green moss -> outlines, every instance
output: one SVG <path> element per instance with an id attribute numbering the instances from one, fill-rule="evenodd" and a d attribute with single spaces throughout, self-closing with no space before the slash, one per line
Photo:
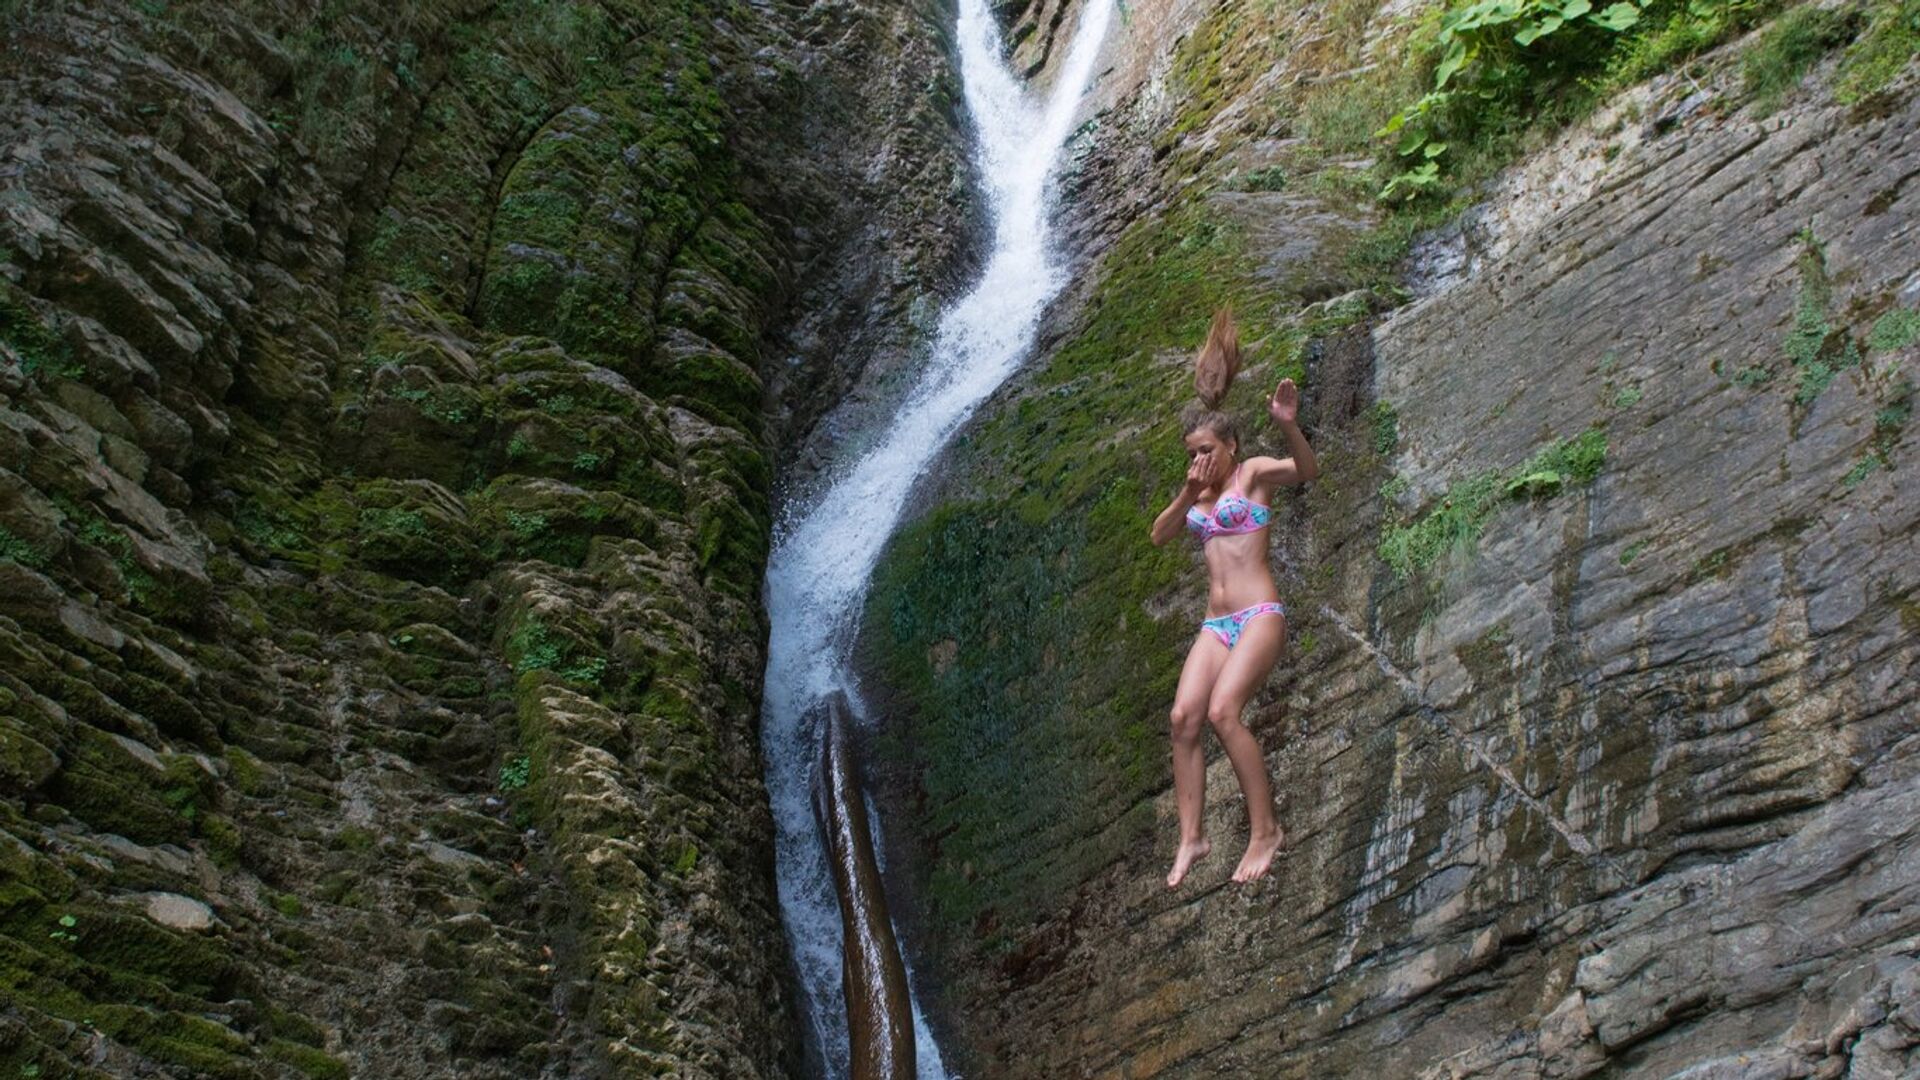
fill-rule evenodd
<path id="1" fill-rule="evenodd" d="M 1852 490 L 1878 469 L 1892 469 L 1894 451 L 1912 414 L 1914 391 L 1912 383 L 1904 379 L 1895 385 L 1885 405 L 1876 411 L 1874 426 L 1866 450 L 1842 479 L 1843 489 Z"/>
<path id="2" fill-rule="evenodd" d="M 609 666 L 605 657 L 590 656 L 577 658 L 555 669 L 556 673 L 568 681 L 597 687 Z"/>
<path id="3" fill-rule="evenodd" d="M 1644 5 L 1647 15 L 1608 60 L 1604 88 L 1612 90 L 1635 84 L 1654 75 L 1684 66 L 1692 58 L 1748 29 L 1781 7 L 1779 0 L 1713 0 L 1709 2 L 1656 2 Z"/>
<path id="4" fill-rule="evenodd" d="M 1374 451 L 1383 458 L 1391 457 L 1397 451 L 1399 439 L 1397 412 L 1391 404 L 1382 400 L 1373 406 L 1373 418 L 1372 425 Z"/>
<path id="5" fill-rule="evenodd" d="M 1604 432 L 1597 428 L 1590 428 L 1571 439 L 1552 444 L 1533 457 L 1520 468 L 1522 473 L 1549 471 L 1562 475 L 1572 485 L 1584 486 L 1596 479 L 1604 466 L 1607 443 Z"/>
<path id="6" fill-rule="evenodd" d="M 508 642 L 508 653 L 512 660 L 514 670 L 519 673 L 551 669 L 561 662 L 563 655 L 563 643 L 554 636 L 547 626 L 535 620 L 528 620 L 515 630 Z"/>
<path id="7" fill-rule="evenodd" d="M 1605 432 L 1593 427 L 1570 439 L 1550 444 L 1518 467 L 1506 472 L 1483 472 L 1452 486 L 1430 507 L 1410 521 L 1394 523 L 1383 529 L 1379 555 L 1403 579 L 1426 570 L 1448 554 L 1471 549 L 1492 514 L 1508 501 L 1516 498 L 1551 497 L 1568 488 L 1589 485 L 1604 467 L 1606 444 Z"/>
<path id="8" fill-rule="evenodd" d="M 663 394 L 684 396 L 695 411 L 707 419 L 738 427 L 755 427 L 758 423 L 758 404 L 764 396 L 764 386 L 753 368 L 734 357 L 720 352 L 694 351 L 677 358 L 667 370 L 665 377 L 654 381 L 653 386 Z"/>
<path id="9" fill-rule="evenodd" d="M 1835 97 L 1845 105 L 1861 102 L 1883 91 L 1920 55 L 1920 0 L 1884 0 L 1869 7 L 1865 29 L 1845 53 L 1835 88 Z"/>
<path id="10" fill-rule="evenodd" d="M 515 671 L 523 675 L 541 671 L 551 671 L 567 681 L 586 686 L 598 686 L 609 668 L 608 659 L 589 650 L 584 641 L 536 619 L 526 619 L 508 636 L 507 653 Z"/>
<path id="11" fill-rule="evenodd" d="M 92 1022 L 103 1033 L 156 1059 L 188 1068 L 195 1075 L 221 1078 L 225 1080 L 261 1080 L 265 1075 L 253 1059 L 251 1046 L 239 1034 L 226 1027 L 200 1017 L 172 1011 L 114 1005 L 98 1005 L 93 1010 Z"/>
<path id="12" fill-rule="evenodd" d="M 1697 559 L 1692 569 L 1692 580 L 1697 581 L 1710 577 L 1724 578 L 1728 575 L 1731 562 L 1731 548 L 1719 548 Z"/>
<path id="13" fill-rule="evenodd" d="M 1767 27 L 1742 57 L 1741 69 L 1745 91 L 1755 99 L 1756 106 L 1763 114 L 1775 111 L 1816 61 L 1852 37 L 1855 12 L 1809 4 L 1793 7 Z"/>
<path id="14" fill-rule="evenodd" d="M 196 808 L 203 792 L 195 778 L 174 766 L 163 777 L 96 729 L 83 728 L 74 744 L 67 748 L 65 766 L 48 784 L 48 795 L 74 815 L 100 831 L 117 833 L 143 844 L 171 843 L 185 845 L 191 834 L 191 820 L 182 812 Z"/>
<path id="15" fill-rule="evenodd" d="M 84 371 L 73 358 L 66 342 L 43 322 L 20 291 L 9 283 L 0 280 L 0 358 L 11 360 L 26 375 L 40 379 L 79 378 Z"/>
<path id="16" fill-rule="evenodd" d="M 237 534 L 261 553 L 296 555 L 302 553 L 310 546 L 306 538 L 294 525 L 290 517 L 280 509 L 264 506 L 251 500 L 241 505 L 234 515 L 233 526 Z"/>
<path id="17" fill-rule="evenodd" d="M 344 1062 L 320 1049 L 284 1039 L 273 1039 L 265 1046 L 265 1053 L 270 1058 L 292 1066 L 304 1075 L 321 1080 L 345 1080 L 351 1073 Z"/>
<path id="18" fill-rule="evenodd" d="M 266 1029 L 278 1039 L 302 1043 L 312 1047 L 324 1047 L 326 1040 L 326 1031 L 321 1025 L 308 1017 L 267 1003 L 263 1010 Z"/>
<path id="19" fill-rule="evenodd" d="M 1232 185 L 1236 190 L 1255 192 L 1273 192 L 1285 190 L 1288 185 L 1289 172 L 1285 167 L 1276 165 L 1249 170 L 1236 177 Z"/>
<path id="20" fill-rule="evenodd" d="M 205 842 L 209 854 L 217 866 L 226 869 L 233 869 L 239 865 L 243 842 L 239 827 L 231 818 L 217 814 L 208 814 L 199 819 L 196 828 L 197 835 Z"/>
<path id="21" fill-rule="evenodd" d="M 698 864 L 699 852 L 697 846 L 689 842 L 675 860 L 673 866 L 674 872 L 683 876 L 691 872 Z"/>
<path id="22" fill-rule="evenodd" d="M 390 391 L 391 398 L 412 404 L 423 417 L 435 423 L 458 427 L 476 419 L 484 410 L 484 403 L 472 392 L 458 388 L 441 386 L 431 389 L 397 389 Z"/>
<path id="23" fill-rule="evenodd" d="M 49 559 L 47 555 L 31 544 L 0 527 L 0 559 L 12 561 L 34 569 L 43 569 L 48 565 Z"/>
<path id="24" fill-rule="evenodd" d="M 1504 499 L 1502 479 L 1495 473 L 1482 473 L 1452 486 L 1432 507 L 1411 523 L 1391 525 L 1383 534 L 1379 547 L 1380 556 L 1402 577 L 1408 577 L 1430 566 L 1446 553 L 1471 547 L 1478 537 L 1482 526 Z"/>
<path id="25" fill-rule="evenodd" d="M 333 843 L 335 847 L 349 851 L 367 851 L 374 847 L 378 838 L 372 830 L 359 826 L 349 825 L 340 829 L 335 835 Z"/>
<path id="26" fill-rule="evenodd" d="M 266 793 L 270 789 L 265 768 L 257 757 L 238 746 L 229 746 L 225 753 L 229 768 L 228 781 L 234 790 L 244 795 L 258 795 Z"/>
<path id="27" fill-rule="evenodd" d="M 1842 483 L 1845 488 L 1850 490 L 1856 487 L 1881 465 L 1880 459 L 1876 456 L 1870 454 L 1859 459 L 1842 478 Z"/>
<path id="28" fill-rule="evenodd" d="M 206 997 L 233 978 L 236 970 L 231 956 L 218 941 L 164 928 L 140 915 L 114 910 L 95 910 L 82 919 L 82 930 L 73 951 L 82 960 L 123 975 L 139 976 L 158 981 L 152 990 Z"/>
<path id="29" fill-rule="evenodd" d="M 159 783 L 162 799 L 187 821 L 196 822 L 215 804 L 218 797 L 215 780 L 189 755 L 168 755 L 164 758 L 166 765 Z"/>
<path id="30" fill-rule="evenodd" d="M 1877 352 L 1897 351 L 1920 339 L 1920 311 L 1904 308 L 1893 308 L 1882 315 L 1873 325 L 1868 336 L 1868 348 Z"/>
<path id="31" fill-rule="evenodd" d="M 1180 93 L 1185 106 L 1155 140 L 1155 150 L 1163 154 L 1189 132 L 1202 127 L 1225 105 L 1232 100 L 1232 85 L 1224 76 L 1222 66 L 1233 51 L 1228 47 L 1232 38 L 1244 32 L 1248 13 L 1241 5 L 1219 5 L 1214 7 L 1176 44 L 1168 76 Z"/>
<path id="32" fill-rule="evenodd" d="M 1254 292 L 1253 268 L 1241 227 L 1198 200 L 1189 200 L 1160 218 L 1149 219 L 1129 229 L 1103 262 L 1104 280 L 1088 309 L 1088 329 L 1063 347 L 1040 374 L 1041 385 L 1055 385 L 1163 348 L 1195 349 L 1217 307 L 1233 305 L 1240 323 L 1243 344 L 1255 344 L 1273 326 L 1271 305 L 1259 303 Z M 1249 361 L 1262 359 L 1256 351 Z"/>
<path id="33" fill-rule="evenodd" d="M 1801 252 L 1797 261 L 1800 283 L 1794 317 L 1782 347 L 1796 374 L 1795 404 L 1809 406 L 1841 371 L 1858 366 L 1862 359 L 1859 347 L 1849 335 L 1833 326 L 1828 313 L 1832 295 L 1826 267 L 1824 247 L 1809 227 L 1800 233 Z"/>
<path id="34" fill-rule="evenodd" d="M 943 837 L 929 884 L 938 917 L 949 928 L 970 927 L 989 908 L 1011 916 L 1029 913 L 1119 851 L 1148 823 L 1136 811 L 1160 777 L 1165 745 L 1160 722 L 1178 665 L 1140 665 L 1140 655 L 1172 655 L 1191 628 L 1152 619 L 1138 601 L 1168 590 L 1185 562 L 1181 551 L 1148 547 L 1139 481 L 1116 480 L 1081 512 L 1028 520 L 993 502 L 950 503 L 900 534 L 876 581 L 868 617 L 892 687 L 915 703 L 914 754 L 928 791 L 926 833 Z M 1071 661 L 1058 650 L 1067 641 L 1087 642 Z M 1079 779 L 1070 786 L 1055 782 L 1069 771 Z M 1101 627 L 1097 639 L 1086 641 L 1086 627 Z"/>
<path id="35" fill-rule="evenodd" d="M 180 613 L 180 598 L 161 588 L 160 584 L 136 558 L 134 546 L 122 528 L 110 522 L 90 505 L 84 505 L 57 494 L 52 500 L 62 514 L 78 542 L 101 552 L 114 567 L 125 590 L 125 600 L 156 614 Z"/>
<path id="36" fill-rule="evenodd" d="M 515 757 L 500 768 L 498 776 L 498 786 L 502 791 L 511 792 L 527 788 L 531 773 L 531 758 L 527 755 L 523 754 Z"/>
<path id="37" fill-rule="evenodd" d="M 483 680 L 476 676 L 463 675 L 450 678 L 439 685 L 439 696 L 449 699 L 468 699 L 477 698 L 483 694 L 486 688 Z"/>

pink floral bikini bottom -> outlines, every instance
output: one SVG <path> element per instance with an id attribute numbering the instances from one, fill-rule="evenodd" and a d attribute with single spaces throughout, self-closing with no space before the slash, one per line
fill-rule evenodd
<path id="1" fill-rule="evenodd" d="M 1254 618 L 1270 613 L 1285 616 L 1284 604 L 1276 602 L 1262 602 L 1224 616 L 1204 620 L 1201 624 L 1202 629 L 1212 632 L 1230 649 L 1236 645 L 1245 624 Z"/>

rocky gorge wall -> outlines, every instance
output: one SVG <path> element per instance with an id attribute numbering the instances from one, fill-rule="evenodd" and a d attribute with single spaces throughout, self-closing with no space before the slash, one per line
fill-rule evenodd
<path id="1" fill-rule="evenodd" d="M 950 224 L 964 177 L 941 5 L 548 0 L 211 4 L 19 1 L 0 13 L 0 834 L 0 1071 L 10 1076 L 750 1076 L 798 1071 L 755 730 L 765 633 L 759 602 L 777 441 L 797 442 L 853 378 L 839 353 L 851 341 L 879 369 L 907 354 L 904 312 L 961 264 L 966 233 Z"/>
<path id="2" fill-rule="evenodd" d="M 1920 90 L 1909 40 L 1875 37 L 1910 11 L 1901 5 L 1753 6 L 1653 74 L 1623 76 L 1569 126 L 1519 127 L 1499 168 L 1436 214 L 1380 203 L 1372 128 L 1421 89 L 1390 74 L 1425 15 L 1420 5 L 1142 2 L 1128 4 L 1063 191 L 1082 272 L 1026 373 L 980 413 L 885 560 L 869 604 L 864 648 L 896 722 L 871 749 L 910 780 L 890 800 L 920 839 L 912 851 L 961 1073 L 1002 1076 L 1909 1076 L 1920 1064 L 1920 835 L 1916 833 L 1916 478 L 1909 420 L 1920 327 L 1920 240 L 1908 202 L 1920 163 Z M 1145 531 L 1183 471 L 1176 422 L 1205 318 L 1222 302 L 1240 314 L 1251 364 L 1229 405 L 1251 418 L 1280 374 L 1300 379 L 1323 477 L 1277 506 L 1274 556 L 1292 647 L 1246 716 L 1267 751 L 1290 844 L 1269 881 L 1229 884 L 1245 816 L 1224 757 L 1210 764 L 1208 829 L 1218 849 L 1178 893 L 1162 884 L 1175 830 L 1164 721 L 1178 667 L 1204 606 L 1203 572 L 1190 551 L 1150 549 Z M 1018 54 L 1044 71 L 1039 42 L 1058 4 L 1004 5 Z M 1836 25 L 1778 91 L 1765 90 L 1775 50 L 1808 25 Z"/>

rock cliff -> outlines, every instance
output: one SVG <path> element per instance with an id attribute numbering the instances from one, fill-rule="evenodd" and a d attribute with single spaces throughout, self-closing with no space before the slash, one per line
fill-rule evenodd
<path id="1" fill-rule="evenodd" d="M 754 732 L 765 632 L 757 593 L 768 540 L 775 438 L 796 440 L 851 379 L 837 352 L 850 340 L 885 364 L 899 314 L 956 272 L 966 235 L 951 223 L 961 164 L 940 4 L 814 5 L 657 0 L 440 0 L 423 4 L 25 0 L 0 13 L 0 800 L 0 1070 L 11 1076 L 789 1076 L 800 1066 L 771 881 L 770 831 Z"/>
<path id="2" fill-rule="evenodd" d="M 1709 26 L 1713 6 L 1645 5 L 1648 28 L 1585 78 L 1595 101 L 1448 151 L 1470 179 L 1453 199 L 1383 204 L 1375 128 L 1431 79 L 1432 57 L 1399 75 L 1422 5 L 1131 2 L 1065 190 L 1084 273 L 1056 310 L 1038 359 L 966 432 L 927 511 L 891 548 L 870 601 L 865 647 L 902 725 L 874 747 L 914 781 L 892 798 L 918 826 L 917 868 L 964 1074 L 1006 1076 L 1908 1076 L 1920 1067 L 1920 759 L 1915 756 L 1920 499 L 1909 421 L 1920 335 L 1920 246 L 1910 178 L 1920 170 L 1920 89 L 1903 5 L 1748 6 Z M 1247 414 L 1282 373 L 1302 380 L 1324 476 L 1277 507 L 1275 561 L 1292 647 L 1246 717 L 1267 750 L 1290 846 L 1270 881 L 1228 883 L 1245 819 L 1224 757 L 1209 767 L 1211 859 L 1179 893 L 1162 884 L 1174 833 L 1165 719 L 1180 658 L 1204 609 L 1203 571 L 1189 552 L 1148 548 L 1146 528 L 1181 476 L 1176 419 L 1205 317 L 1222 302 L 1241 314 L 1251 365 L 1229 406 Z M 1006 5 L 1022 54 L 1043 68 L 1052 3 Z"/>

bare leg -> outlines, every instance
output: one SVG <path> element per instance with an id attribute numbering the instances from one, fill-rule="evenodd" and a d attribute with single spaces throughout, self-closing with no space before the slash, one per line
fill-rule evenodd
<path id="1" fill-rule="evenodd" d="M 1285 645 L 1285 617 L 1265 614 L 1248 621 L 1213 685 L 1207 708 L 1207 719 L 1224 746 L 1246 799 L 1250 830 L 1249 846 L 1233 875 L 1234 882 L 1250 881 L 1265 875 L 1283 838 L 1274 813 L 1270 782 L 1261 746 L 1240 720 L 1243 708 L 1271 672 Z"/>
<path id="2" fill-rule="evenodd" d="M 1179 885 L 1194 862 L 1210 852 L 1210 844 L 1204 835 L 1205 755 L 1201 740 L 1207 715 L 1207 706 L 1217 675 L 1228 659 L 1228 649 L 1211 632 L 1200 631 L 1184 663 L 1170 716 L 1174 784 L 1180 824 L 1180 842 L 1167 882 L 1169 888 Z"/>

